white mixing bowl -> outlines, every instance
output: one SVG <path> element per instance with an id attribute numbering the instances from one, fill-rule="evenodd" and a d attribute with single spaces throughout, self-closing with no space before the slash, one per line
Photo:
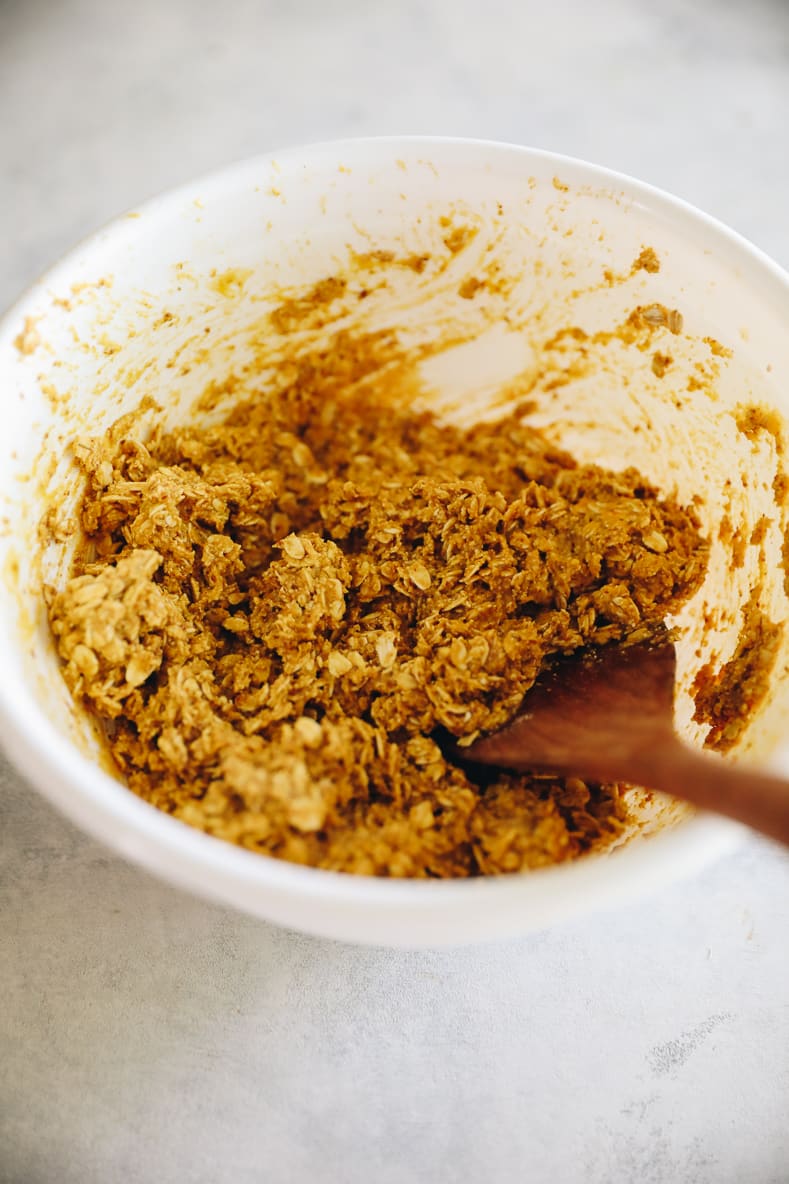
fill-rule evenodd
<path id="1" fill-rule="evenodd" d="M 62 580 L 68 555 L 36 532 L 43 513 L 72 506 L 78 491 L 67 443 L 77 434 L 97 433 L 151 394 L 171 422 L 201 413 L 192 405 L 213 381 L 221 409 L 222 385 L 232 372 L 241 382 L 266 341 L 265 317 L 275 298 L 334 272 L 355 252 L 436 253 L 449 224 L 474 229 L 473 239 L 436 274 L 401 267 L 376 293 L 365 316 L 372 327 L 396 326 L 412 344 L 451 337 L 456 344 L 425 362 L 424 389 L 455 414 L 478 415 L 510 384 L 531 374 L 534 421 L 581 458 L 617 467 L 633 464 L 668 493 L 703 493 L 702 521 L 716 540 L 706 587 L 683 615 L 678 725 L 693 737 L 688 686 L 703 660 L 724 660 L 734 644 L 739 613 L 762 565 L 760 596 L 772 620 L 788 615 L 780 563 L 781 509 L 771 502 L 776 439 L 750 439 L 738 431 L 732 411 L 744 401 L 789 410 L 789 279 L 778 267 L 734 233 L 675 198 L 598 167 L 519 147 L 458 140 L 401 138 L 353 141 L 303 148 L 241 163 L 152 201 L 94 235 L 35 285 L 0 323 L 0 383 L 4 405 L 0 609 L 0 738 L 27 779 L 76 822 L 125 856 L 175 884 L 286 926 L 335 938 L 395 946 L 455 944 L 519 933 L 658 887 L 695 870 L 727 848 L 740 831 L 715 817 L 685 815 L 668 805 L 620 850 L 531 874 L 453 882 L 386 881 L 291 866 L 208 837 L 157 811 L 119 784 L 63 685 L 43 609 L 42 582 Z M 605 339 L 605 330 L 638 305 L 680 309 L 685 322 L 681 334 L 660 328 L 657 344 L 674 355 L 670 380 L 650 369 L 650 353 Z M 587 370 L 548 390 L 540 369 L 545 344 L 558 330 L 578 324 L 603 342 Z M 775 752 L 786 685 L 782 653 L 769 703 L 746 734 L 741 750 L 763 760 Z M 744 530 L 774 510 L 767 538 L 736 570 L 717 530 L 724 512 Z M 458 299 L 462 278 L 485 274 L 502 280 L 486 300 Z M 630 268 L 644 246 L 655 249 L 661 270 Z"/>

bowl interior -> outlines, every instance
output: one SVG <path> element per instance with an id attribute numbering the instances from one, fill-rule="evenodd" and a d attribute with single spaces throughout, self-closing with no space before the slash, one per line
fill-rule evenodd
<path id="1" fill-rule="evenodd" d="M 780 271 L 714 223 L 659 194 L 585 165 L 523 150 L 464 142 L 372 141 L 320 148 L 247 163 L 132 212 L 92 239 L 40 282 L 6 320 L 0 332 L 0 381 L 6 397 L 0 491 L 3 518 L 0 646 L 5 674 L 31 736 L 45 723 L 95 761 L 98 743 L 65 689 L 52 646 L 41 595 L 42 583 L 62 581 L 73 543 L 53 542 L 42 518 L 58 533 L 80 491 L 68 445 L 75 437 L 100 433 L 128 412 L 145 422 L 216 419 L 240 396 L 287 379 L 298 359 L 330 349 L 339 332 L 356 341 L 384 341 L 360 382 L 373 403 L 381 387 L 395 385 L 448 418 L 470 422 L 528 399 L 530 420 L 579 458 L 619 469 L 633 465 L 664 492 L 695 504 L 712 549 L 708 577 L 683 614 L 677 721 L 689 738 L 701 739 L 704 731 L 692 722 L 692 683 L 702 666 L 718 669 L 735 651 L 749 602 L 772 624 L 785 621 L 787 605 L 783 559 L 787 525 L 784 417 L 789 411 L 789 291 Z M 787 639 L 782 636 L 764 704 L 741 735 L 735 751 L 767 760 L 779 744 L 787 691 Z M 642 814 L 648 828 L 678 820 L 676 808 L 663 803 Z"/>

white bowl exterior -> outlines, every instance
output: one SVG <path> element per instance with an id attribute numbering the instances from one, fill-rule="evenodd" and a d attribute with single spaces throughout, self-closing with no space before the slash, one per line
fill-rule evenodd
<path id="1" fill-rule="evenodd" d="M 663 276 L 666 304 L 680 301 L 694 332 L 737 343 L 753 394 L 789 412 L 789 282 L 783 272 L 742 239 L 692 208 L 644 185 L 579 162 L 512 146 L 448 140 L 388 139 L 323 145 L 245 162 L 150 203 L 95 235 L 40 281 L 7 315 L 0 326 L 0 379 L 6 410 L 0 494 L 8 513 L 0 549 L 5 578 L 0 585 L 0 735 L 12 759 L 33 784 L 82 827 L 148 869 L 195 892 L 293 928 L 340 939 L 398 946 L 458 944 L 535 929 L 690 872 L 731 845 L 739 829 L 718 819 L 700 816 L 614 854 L 523 876 L 453 882 L 397 882 L 344 876 L 296 867 L 222 843 L 182 825 L 134 797 L 92 759 L 90 738 L 78 730 L 54 657 L 43 611 L 32 599 L 19 605 L 36 574 L 25 546 L 55 480 L 54 461 L 29 476 L 43 445 L 58 458 L 73 430 L 74 388 L 96 431 L 167 382 L 182 410 L 199 393 L 210 370 L 220 380 L 234 359 L 233 322 L 245 305 L 229 300 L 225 311 L 209 274 L 254 271 L 253 296 L 265 304 L 265 284 L 299 283 L 333 271 L 349 243 L 360 246 L 359 225 L 383 241 L 423 209 L 497 199 L 511 210 L 529 199 L 532 218 L 550 218 L 550 185 L 557 176 L 586 211 L 573 241 L 575 284 L 592 252 L 593 229 L 602 221 L 616 254 L 627 254 L 651 242 L 670 263 Z M 159 329 L 168 352 L 196 362 L 183 373 L 165 367 L 162 347 L 151 348 L 150 319 L 167 308 L 189 331 Z M 225 337 L 202 367 L 193 342 L 201 318 L 225 317 Z M 120 335 L 124 339 L 122 382 L 110 381 Z M 75 347 L 74 335 L 99 345 L 99 350 Z M 693 481 L 692 456 L 677 483 Z M 57 399 L 67 391 L 72 395 L 68 414 Z M 18 348 L 27 325 L 31 353 Z M 733 370 L 725 381 L 740 382 L 744 370 Z"/>

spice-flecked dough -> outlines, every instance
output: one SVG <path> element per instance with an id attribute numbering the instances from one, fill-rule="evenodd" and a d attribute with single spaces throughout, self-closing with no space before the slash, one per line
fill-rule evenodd
<path id="1" fill-rule="evenodd" d="M 69 688 L 104 726 L 111 755 L 133 792 L 186 823 L 255 851 L 318 867 L 373 875 L 455 877 L 520 871 L 567 860 L 613 843 L 628 818 L 624 787 L 503 773 L 478 784 L 440 741 L 468 742 L 507 723 L 552 656 L 584 647 L 651 639 L 702 583 L 708 553 L 692 511 L 663 498 L 632 469 L 617 474 L 574 462 L 516 413 L 466 430 L 440 423 L 428 413 L 372 405 L 354 389 L 320 393 L 299 382 L 239 403 L 220 425 L 141 433 L 129 417 L 104 436 L 75 446 L 87 483 L 79 514 L 86 540 L 68 584 L 50 597 L 50 619 Z"/>

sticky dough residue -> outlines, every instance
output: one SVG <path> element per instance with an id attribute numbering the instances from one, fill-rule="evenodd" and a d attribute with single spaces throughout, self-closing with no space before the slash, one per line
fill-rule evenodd
<path id="1" fill-rule="evenodd" d="M 710 336 L 696 337 L 685 329 L 680 303 L 653 298 L 650 286 L 660 274 L 659 255 L 645 244 L 635 258 L 563 287 L 561 298 L 542 299 L 541 243 L 534 243 L 532 270 L 513 270 L 506 260 L 524 257 L 506 213 L 495 218 L 459 206 L 427 226 L 412 229 L 400 246 L 353 251 L 346 266 L 301 289 L 256 289 L 247 269 L 215 273 L 207 286 L 221 302 L 194 323 L 165 308 L 156 310 L 156 344 L 163 361 L 129 362 L 106 346 L 106 371 L 123 388 L 180 391 L 180 418 L 192 397 L 194 416 L 213 423 L 257 386 L 302 382 L 306 368 L 332 357 L 328 380 L 374 402 L 398 393 L 457 425 L 504 416 L 516 406 L 528 406 L 528 423 L 581 460 L 619 469 L 631 462 L 651 483 L 695 511 L 711 546 L 707 578 L 696 598 L 671 621 L 682 631 L 678 725 L 692 737 L 745 750 L 775 662 L 782 661 L 786 591 L 774 572 L 787 559 L 783 421 L 756 402 L 734 403 L 720 393 L 731 349 Z M 73 529 L 73 477 L 65 485 L 48 482 L 60 494 L 47 522 L 62 541 Z M 137 419 L 144 434 L 161 415 L 151 400 Z M 210 358 L 224 358 L 222 373 L 195 387 Z M 59 391 L 61 424 L 78 426 L 63 390 Z M 223 331 L 220 305 L 246 317 Z M 734 703 L 747 686 L 746 709 L 734 726 Z M 358 368 L 359 342 L 364 342 L 365 366 Z M 753 637 L 769 637 L 770 645 L 753 647 Z M 201 282 L 183 268 L 182 283 Z M 115 328 L 106 340 L 114 346 L 120 336 Z"/>

